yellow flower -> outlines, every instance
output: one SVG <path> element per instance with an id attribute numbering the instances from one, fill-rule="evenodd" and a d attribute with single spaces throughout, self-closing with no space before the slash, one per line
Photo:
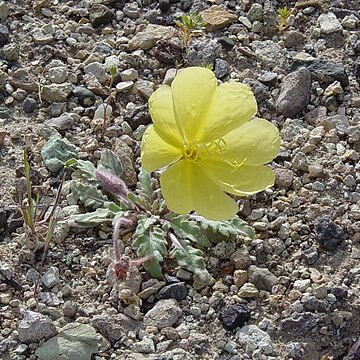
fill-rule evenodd
<path id="1" fill-rule="evenodd" d="M 254 95 L 248 87 L 238 82 L 225 83 L 218 86 L 214 73 L 207 68 L 191 67 L 183 70 L 175 77 L 171 86 L 163 85 L 150 96 L 149 108 L 153 124 L 145 131 L 141 146 L 141 159 L 143 168 L 150 172 L 170 165 L 161 175 L 160 182 L 163 195 L 169 209 L 176 213 L 185 214 L 194 210 L 199 214 L 209 219 L 220 220 L 232 218 L 237 213 L 238 209 L 235 201 L 224 192 L 241 196 L 253 194 L 272 186 L 274 182 L 274 175 L 271 169 L 264 165 L 273 159 L 279 152 L 280 140 L 277 128 L 269 122 L 263 119 L 253 118 L 257 111 L 257 105 Z"/>

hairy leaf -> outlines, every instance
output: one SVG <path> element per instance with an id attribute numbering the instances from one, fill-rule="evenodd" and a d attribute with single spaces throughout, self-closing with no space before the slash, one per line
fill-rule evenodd
<path id="1" fill-rule="evenodd" d="M 90 182 L 92 182 L 96 181 L 95 176 L 95 172 L 96 168 L 92 162 L 83 160 L 78 160 L 73 158 L 67 161 L 66 160 L 65 166 L 70 167 L 75 167 L 80 173 L 82 177 L 83 178 Z"/>
<path id="2" fill-rule="evenodd" d="M 171 227 L 174 231 L 177 237 L 183 239 L 187 239 L 194 243 L 198 244 L 199 246 L 206 247 L 210 247 L 211 245 L 210 241 L 209 241 L 199 225 L 199 223 L 193 220 L 190 220 L 188 215 L 183 216 L 177 216 L 171 219 Z"/>
<path id="3" fill-rule="evenodd" d="M 172 238 L 174 247 L 171 253 L 177 260 L 179 265 L 184 267 L 190 271 L 194 272 L 200 269 L 205 269 L 205 264 L 202 251 L 191 246 L 189 240 L 181 239 L 176 239 Z"/>
<path id="4" fill-rule="evenodd" d="M 151 198 L 153 194 L 153 190 L 151 182 L 151 178 L 150 173 L 145 170 L 141 168 L 138 178 L 139 180 L 138 185 L 138 189 L 139 191 L 150 199 Z"/>
<path id="5" fill-rule="evenodd" d="M 141 257 L 148 256 L 152 256 L 155 258 L 148 261 L 144 264 L 145 268 L 149 271 L 151 275 L 157 277 L 161 277 L 161 268 L 159 263 L 163 260 L 163 256 L 167 255 L 167 244 L 166 233 L 162 229 L 158 227 L 154 227 L 150 228 L 149 218 L 139 220 L 138 226 L 133 237 L 132 248 L 137 251 L 137 255 Z"/>
<path id="6" fill-rule="evenodd" d="M 115 175 L 119 177 L 121 177 L 121 176 L 123 172 L 123 166 L 120 160 L 116 154 L 110 150 L 106 149 L 105 149 L 101 151 L 101 157 L 99 161 L 97 169 L 100 170 L 106 169 Z"/>
<path id="7" fill-rule="evenodd" d="M 99 208 L 92 212 L 91 212 L 83 214 L 77 214 L 72 216 L 72 218 L 75 222 L 84 224 L 93 225 L 99 224 L 107 221 L 111 221 L 114 215 L 113 214 L 108 208 Z"/>
<path id="8" fill-rule="evenodd" d="M 90 207 L 97 208 L 103 206 L 107 200 L 106 196 L 94 186 L 92 185 L 86 185 L 75 181 L 71 181 L 70 188 L 76 200 L 82 202 L 85 207 Z"/>
<path id="9" fill-rule="evenodd" d="M 210 220 L 198 215 L 191 215 L 190 218 L 196 220 L 200 225 L 202 229 L 207 230 L 211 230 L 213 234 L 218 233 L 226 237 L 238 235 L 248 236 L 246 237 L 254 238 L 254 232 L 252 228 L 243 220 L 237 217 L 229 220 L 219 221 Z"/>

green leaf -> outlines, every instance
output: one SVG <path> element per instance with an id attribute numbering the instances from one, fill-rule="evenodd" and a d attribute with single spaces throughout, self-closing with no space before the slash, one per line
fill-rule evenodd
<path id="1" fill-rule="evenodd" d="M 191 246 L 189 241 L 184 239 L 178 239 L 173 243 L 174 247 L 171 253 L 177 260 L 179 265 L 183 267 L 192 272 L 195 272 L 200 269 L 205 269 L 205 264 L 202 251 Z"/>
<path id="2" fill-rule="evenodd" d="M 76 200 L 83 203 L 85 207 L 90 207 L 97 208 L 103 206 L 107 200 L 106 196 L 93 185 L 87 185 L 79 182 L 73 181 L 70 184 L 70 188 Z"/>
<path id="3" fill-rule="evenodd" d="M 175 233 L 177 237 L 183 239 L 187 239 L 194 243 L 195 243 L 203 247 L 210 247 L 211 245 L 210 241 L 208 240 L 206 236 L 201 230 L 202 230 L 198 222 L 194 221 L 195 220 L 190 220 L 188 215 L 183 216 L 179 216 L 172 218 L 170 227 L 171 226 Z"/>
<path id="4" fill-rule="evenodd" d="M 139 220 L 137 228 L 133 237 L 132 248 L 137 251 L 138 257 L 152 256 L 155 258 L 148 261 L 144 264 L 145 268 L 149 271 L 152 276 L 157 277 L 162 277 L 160 262 L 163 261 L 163 256 L 167 255 L 167 243 L 166 234 L 161 228 L 157 227 L 150 227 L 153 222 L 150 218 L 144 218 Z"/>
<path id="5" fill-rule="evenodd" d="M 153 188 L 152 186 L 150 173 L 145 170 L 141 168 L 140 171 L 138 178 L 139 179 L 138 186 L 138 191 L 140 195 L 143 195 L 149 199 L 151 199 L 153 195 Z"/>
<path id="6" fill-rule="evenodd" d="M 195 220 L 200 224 L 202 229 L 207 230 L 211 230 L 213 234 L 217 233 L 222 235 L 226 237 L 236 236 L 237 235 L 241 235 L 249 237 L 253 239 L 255 235 L 253 229 L 243 220 L 237 217 L 229 220 L 219 221 L 210 220 L 198 215 L 192 215 L 189 217 Z"/>
<path id="7" fill-rule="evenodd" d="M 120 160 L 116 154 L 110 150 L 106 149 L 105 149 L 101 151 L 101 156 L 98 165 L 97 169 L 101 170 L 105 169 L 109 171 L 115 175 L 119 177 L 121 177 L 121 176 L 123 172 L 123 166 Z"/>
<path id="8" fill-rule="evenodd" d="M 65 166 L 68 167 L 74 167 L 78 170 L 80 171 L 82 177 L 87 180 L 87 181 L 92 182 L 96 181 L 95 176 L 95 172 L 96 168 L 92 162 L 83 160 L 78 160 L 73 158 L 67 161 L 66 160 Z"/>
<path id="9" fill-rule="evenodd" d="M 113 214 L 109 209 L 105 208 L 99 208 L 92 212 L 81 214 L 73 215 L 72 217 L 75 222 L 80 223 L 91 225 L 94 225 L 102 223 L 106 221 L 111 221 L 113 217 Z"/>

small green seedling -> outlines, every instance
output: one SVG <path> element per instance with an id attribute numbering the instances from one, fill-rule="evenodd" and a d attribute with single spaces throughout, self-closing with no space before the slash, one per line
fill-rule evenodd
<path id="1" fill-rule="evenodd" d="M 185 46 L 186 48 L 188 44 L 191 36 L 197 36 L 202 34 L 205 26 L 206 24 L 203 20 L 200 14 L 194 13 L 190 13 L 192 14 L 181 16 L 180 21 L 176 22 L 176 24 L 180 29 L 183 35 L 183 37 Z"/>
<path id="2" fill-rule="evenodd" d="M 277 14 L 278 12 L 278 28 L 281 33 L 284 30 L 288 27 L 288 22 L 290 15 L 294 14 L 293 13 L 293 9 L 290 9 L 286 6 L 283 7 L 278 9 Z"/>

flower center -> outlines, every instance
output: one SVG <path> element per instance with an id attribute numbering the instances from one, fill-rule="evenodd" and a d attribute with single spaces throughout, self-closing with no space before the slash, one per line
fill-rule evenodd
<path id="1" fill-rule="evenodd" d="M 225 141 L 222 138 L 217 140 L 206 144 L 196 142 L 186 143 L 184 145 L 184 150 L 183 155 L 186 160 L 198 163 L 207 157 L 208 158 L 216 156 L 222 154 L 223 150 L 226 145 Z"/>

